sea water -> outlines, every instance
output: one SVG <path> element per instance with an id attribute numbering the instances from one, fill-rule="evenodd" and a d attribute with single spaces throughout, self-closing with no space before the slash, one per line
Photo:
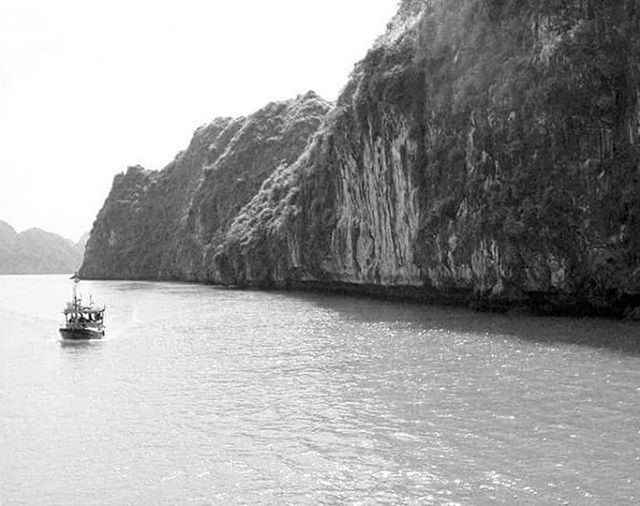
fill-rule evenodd
<path id="1" fill-rule="evenodd" d="M 554 504 L 628 504 L 640 502 L 640 326 L 608 320 L 502 316 L 455 309 L 323 294 L 245 291 L 176 283 L 128 282 L 82 282 L 79 289 L 107 306 L 105 340 L 87 343 L 61 344 L 57 331 L 71 286 L 67 276 L 0 276 L 0 504 L 321 504 L 346 503 L 447 504 L 519 503 Z"/>

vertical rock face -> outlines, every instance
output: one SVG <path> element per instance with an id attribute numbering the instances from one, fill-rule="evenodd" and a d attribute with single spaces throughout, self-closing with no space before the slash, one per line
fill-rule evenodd
<path id="1" fill-rule="evenodd" d="M 281 166 L 263 185 L 260 191 L 234 221 L 224 242 L 211 257 L 209 276 L 212 281 L 269 285 L 300 281 L 342 282 L 359 284 L 421 286 L 422 279 L 415 247 L 420 229 L 420 208 L 419 189 L 414 173 L 422 155 L 422 134 L 419 123 L 422 85 L 413 64 L 416 33 L 414 26 L 419 20 L 420 8 L 406 3 L 388 32 L 357 68 L 337 104 L 307 152 L 291 166 Z"/>
<path id="2" fill-rule="evenodd" d="M 83 277 L 143 279 L 203 279 L 203 256 L 210 244 L 216 244 L 239 209 L 248 202 L 262 182 L 283 160 L 291 162 L 299 156 L 329 108 L 329 104 L 311 92 L 290 101 L 270 104 L 247 118 L 220 118 L 196 131 L 188 148 L 159 172 L 146 171 L 141 167 L 130 167 L 126 172 L 115 177 L 111 192 L 97 218 L 88 242 L 81 273 Z"/>
<path id="3" fill-rule="evenodd" d="M 552 3 L 478 0 L 404 1 L 388 31 L 359 65 L 312 146 L 295 164 L 280 167 L 233 222 L 223 243 L 208 255 L 208 277 L 215 282 L 267 285 L 306 282 L 326 282 L 385 287 L 422 287 L 417 296 L 455 297 L 488 305 L 528 304 L 546 311 L 587 311 L 621 315 L 640 303 L 640 215 L 639 114 L 640 12 L 636 2 L 596 2 L 587 0 Z"/>
<path id="4" fill-rule="evenodd" d="M 197 132 L 190 148 L 159 174 L 135 168 L 118 177 L 91 235 L 82 272 L 83 276 L 176 278 L 242 285 L 312 285 L 494 306 L 529 305 L 547 312 L 585 312 L 615 315 L 636 314 L 640 299 L 640 7 L 635 0 L 541 2 L 530 0 L 404 0 L 390 26 L 355 70 L 332 111 L 313 94 L 285 104 L 273 104 L 248 119 L 221 120 Z"/>

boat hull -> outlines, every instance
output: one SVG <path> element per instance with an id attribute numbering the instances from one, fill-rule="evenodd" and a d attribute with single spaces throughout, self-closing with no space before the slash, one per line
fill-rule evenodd
<path id="1" fill-rule="evenodd" d="M 101 339 L 104 335 L 104 330 L 84 329 L 78 329 L 60 328 L 59 331 L 61 335 L 64 340 L 86 340 Z"/>

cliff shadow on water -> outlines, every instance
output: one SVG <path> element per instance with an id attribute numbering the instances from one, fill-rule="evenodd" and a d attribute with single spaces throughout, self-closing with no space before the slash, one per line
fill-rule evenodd
<path id="1" fill-rule="evenodd" d="M 461 342 L 473 342 L 499 338 L 512 342 L 523 340 L 543 346 L 572 345 L 604 350 L 634 356 L 640 355 L 640 341 L 637 324 L 606 319 L 538 316 L 517 314 L 482 313 L 459 307 L 435 305 L 425 306 L 416 302 L 397 300 L 382 300 L 370 297 L 358 297 L 291 290 L 282 295 L 339 315 L 339 321 L 354 321 L 374 326 L 383 324 L 391 329 L 409 330 L 412 335 L 422 335 L 424 339 L 430 339 L 436 334 L 449 336 L 452 347 Z"/>
<path id="2" fill-rule="evenodd" d="M 640 6 L 637 1 L 404 0 L 384 33 L 353 71 L 336 104 L 329 104 L 312 93 L 266 107 L 248 118 L 222 118 L 197 131 L 189 148 L 161 172 L 151 173 L 136 168 L 118 178 L 94 225 L 81 273 L 84 277 L 178 279 L 242 286 L 320 289 L 436 303 L 461 304 L 484 310 L 505 311 L 513 308 L 547 314 L 591 315 L 640 320 Z"/>

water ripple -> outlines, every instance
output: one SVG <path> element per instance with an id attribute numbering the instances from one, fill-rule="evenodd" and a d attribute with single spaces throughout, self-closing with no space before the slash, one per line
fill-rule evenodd
<path id="1" fill-rule="evenodd" d="M 365 504 L 590 503 L 634 503 L 640 495 L 640 486 L 633 473 L 640 462 L 638 419 L 640 415 L 640 356 L 637 352 L 637 327 L 608 321 L 516 318 L 361 299 L 317 295 L 230 291 L 176 283 L 90 282 L 86 288 L 109 305 L 108 340 L 86 346 L 56 346 L 51 316 L 63 298 L 63 277 L 4 279 L 18 300 L 0 301 L 0 316 L 6 324 L 0 334 L 0 503 L 118 504 L 125 503 Z M 30 302 L 47 310 L 33 318 L 21 311 L 27 296 Z"/>

